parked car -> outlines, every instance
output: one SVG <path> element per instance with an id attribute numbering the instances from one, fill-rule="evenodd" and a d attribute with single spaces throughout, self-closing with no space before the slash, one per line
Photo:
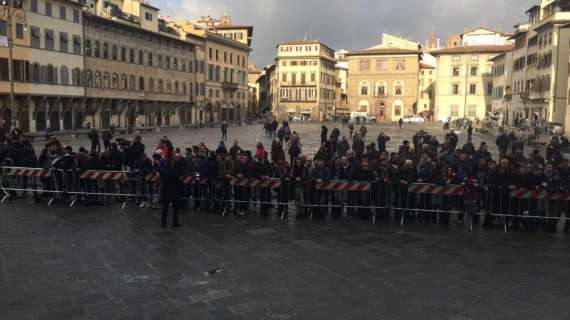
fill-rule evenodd
<path id="1" fill-rule="evenodd" d="M 403 116 L 402 119 L 404 123 L 412 123 L 421 124 L 425 123 L 425 119 L 422 117 L 418 115 L 405 115 L 407 116 Z"/>
<path id="2" fill-rule="evenodd" d="M 351 112 L 350 117 L 350 122 L 353 123 L 358 123 L 356 122 L 363 123 L 376 123 L 377 121 L 376 117 L 368 113 L 364 112 Z"/>
<path id="3" fill-rule="evenodd" d="M 548 123 L 547 126 L 547 130 L 548 134 L 555 135 L 561 135 L 565 133 L 563 125 L 560 123 Z"/>

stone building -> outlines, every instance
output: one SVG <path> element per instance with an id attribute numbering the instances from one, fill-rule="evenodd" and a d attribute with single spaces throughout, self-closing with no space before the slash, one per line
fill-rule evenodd
<path id="1" fill-rule="evenodd" d="M 211 124 L 223 121 L 232 122 L 238 122 L 246 119 L 247 113 L 249 89 L 248 84 L 248 68 L 250 48 L 245 43 L 226 37 L 206 27 L 188 20 L 183 20 L 178 23 L 184 32 L 203 38 L 204 44 L 196 53 L 199 60 L 204 62 L 204 87 L 203 110 L 204 123 Z"/>
<path id="2" fill-rule="evenodd" d="M 54 130 L 69 130 L 81 127 L 82 117 L 73 115 L 84 106 L 84 92 L 82 76 L 84 70 L 83 49 L 83 27 L 82 6 L 75 1 L 61 0 L 46 1 L 42 0 L 15 2 L 12 8 L 0 5 L 0 38 L 6 39 L 9 31 L 13 42 L 13 73 L 14 111 L 15 124 L 25 132 L 45 131 L 48 127 Z M 10 128 L 12 112 L 10 95 L 12 91 L 9 62 L 10 51 L 7 40 L 0 50 L 0 113 L 2 121 L 1 127 Z M 8 31 L 6 16 L 12 15 L 12 28 Z"/>
<path id="3" fill-rule="evenodd" d="M 435 50 L 430 53 L 437 57 L 435 104 L 435 116 L 438 121 L 454 120 L 460 118 L 468 118 L 472 120 L 483 120 L 492 109 L 493 78 L 492 73 L 493 61 L 490 59 L 497 55 L 511 50 L 512 46 L 508 39 L 511 34 L 502 33 L 485 28 L 479 28 L 461 35 L 461 41 L 460 45 Z"/>
<path id="4" fill-rule="evenodd" d="M 420 44 L 385 34 L 382 38 L 382 44 L 362 50 L 352 51 L 346 54 L 348 58 L 348 103 L 352 112 L 366 112 L 376 117 L 378 122 L 385 122 L 398 121 L 402 116 L 416 113 L 418 98 L 418 81 L 421 55 Z"/>
<path id="5" fill-rule="evenodd" d="M 335 70 L 334 50 L 317 40 L 295 40 L 293 41 L 283 42 L 277 45 L 276 67 L 278 99 L 278 104 L 274 105 L 274 113 L 280 118 L 284 118 L 296 116 L 301 116 L 307 121 L 320 121 L 333 116 L 336 83 Z"/>
<path id="6" fill-rule="evenodd" d="M 193 102 L 193 90 L 195 83 L 195 47 L 199 44 L 198 39 L 187 38 L 177 30 L 166 25 L 158 16 L 158 9 L 141 2 L 142 11 L 146 14 L 140 17 L 116 10 L 109 10 L 115 19 L 89 13 L 85 13 L 85 33 L 86 107 L 87 121 L 96 127 L 106 128 L 112 125 L 118 127 L 146 127 L 175 126 L 187 123 L 191 118 Z"/>

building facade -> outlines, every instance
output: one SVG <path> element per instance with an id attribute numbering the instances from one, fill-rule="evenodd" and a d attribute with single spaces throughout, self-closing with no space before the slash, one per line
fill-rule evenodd
<path id="1" fill-rule="evenodd" d="M 340 50 L 335 53 L 335 58 L 336 62 L 335 69 L 335 75 L 337 80 L 336 87 L 335 98 L 334 115 L 337 117 L 345 116 L 350 113 L 350 109 L 348 103 L 348 60 L 346 54 L 349 52 L 346 50 Z"/>
<path id="2" fill-rule="evenodd" d="M 509 34 L 499 33 L 491 34 L 487 28 L 481 28 L 462 35 L 462 42 L 461 46 L 448 47 L 430 52 L 437 57 L 435 104 L 435 116 L 437 121 L 445 121 L 466 118 L 473 120 L 486 118 L 492 110 L 493 79 L 492 72 L 493 63 L 491 59 L 497 55 L 511 50 L 512 46 L 508 40 Z M 486 44 L 490 42 L 499 44 Z M 497 38 L 503 39 L 498 42 Z"/>
<path id="3" fill-rule="evenodd" d="M 253 119 L 257 118 L 261 115 L 260 100 L 260 87 L 258 81 L 261 76 L 261 70 L 258 70 L 254 63 L 248 66 L 248 96 L 249 94 L 248 100 L 247 119 Z"/>
<path id="4" fill-rule="evenodd" d="M 15 3 L 12 7 L 0 6 L 0 22 L 4 27 L 0 29 L 0 37 L 11 38 L 13 45 L 11 51 L 6 40 L 0 51 L 0 111 L 2 127 L 9 129 L 13 115 L 16 126 L 26 132 L 44 131 L 49 128 L 53 130 L 68 130 L 79 128 L 82 123 L 81 119 L 74 116 L 75 111 L 81 109 L 84 104 L 84 90 L 82 78 L 84 71 L 83 48 L 83 19 L 82 14 L 83 6 L 74 1 L 58 0 L 50 1 L 34 0 Z M 9 63 L 10 51 L 12 52 L 14 108 L 12 108 L 10 96 L 12 86 Z M 7 16 L 11 16 L 11 29 L 7 28 Z"/>
<path id="5" fill-rule="evenodd" d="M 419 44 L 399 38 L 384 34 L 382 44 L 366 49 L 347 53 L 348 63 L 348 103 L 352 112 L 366 112 L 376 117 L 378 122 L 388 122 L 397 121 L 405 115 L 409 115 L 417 113 L 419 72 L 421 52 Z"/>
<path id="6" fill-rule="evenodd" d="M 307 121 L 320 121 L 333 116 L 336 83 L 335 70 L 334 50 L 319 41 L 313 40 L 296 40 L 280 43 L 277 47 L 276 67 L 278 98 L 278 104 L 274 105 L 274 113 L 279 118 L 301 116 Z"/>
<path id="7" fill-rule="evenodd" d="M 189 20 L 185 20 L 178 23 L 184 31 L 204 39 L 203 49 L 198 49 L 197 55 L 199 60 L 204 61 L 204 88 L 203 115 L 205 124 L 212 124 L 224 121 L 229 122 L 237 122 L 244 121 L 247 117 L 249 102 L 248 71 L 249 55 L 251 48 L 244 43 L 221 35 Z"/>
<path id="8" fill-rule="evenodd" d="M 515 45 L 513 52 L 512 76 L 512 108 L 516 111 L 520 118 L 528 119 L 523 125 L 550 122 L 565 124 L 566 131 L 570 129 L 570 115 L 568 111 L 568 72 L 570 37 L 570 1 L 551 1 L 543 0 L 538 4 L 533 6 L 526 11 L 529 19 L 527 24 L 519 25 L 513 38 Z"/>
<path id="9" fill-rule="evenodd" d="M 512 66 L 513 60 L 513 51 L 508 51 L 491 58 L 493 64 L 492 73 L 493 81 L 492 104 L 492 116 L 500 124 L 511 126 L 523 119 L 522 113 L 512 107 L 512 95 L 511 84 L 513 80 Z"/>
<path id="10" fill-rule="evenodd" d="M 436 69 L 434 66 L 424 63 L 420 63 L 419 80 L 418 91 L 418 102 L 417 113 L 424 116 L 429 120 L 433 120 L 433 116 L 435 113 L 435 89 Z"/>
<path id="11" fill-rule="evenodd" d="M 139 17 L 140 21 L 147 20 L 146 24 L 119 20 L 91 14 L 85 14 L 86 109 L 87 121 L 96 128 L 121 127 L 147 127 L 176 126 L 187 122 L 193 106 L 194 68 L 194 54 L 196 45 L 182 38 L 176 29 L 169 29 L 162 25 L 158 18 L 158 9 L 147 8 L 146 13 L 151 12 L 152 16 Z M 119 15 L 117 9 L 113 9 L 113 14 Z"/>

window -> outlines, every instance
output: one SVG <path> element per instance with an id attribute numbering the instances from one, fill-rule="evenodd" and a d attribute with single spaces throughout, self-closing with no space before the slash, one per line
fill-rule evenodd
<path id="1" fill-rule="evenodd" d="M 134 76 L 132 74 L 129 79 L 129 89 L 132 90 L 136 90 L 136 81 Z"/>
<path id="2" fill-rule="evenodd" d="M 461 59 L 461 57 L 459 56 L 453 56 L 452 59 L 453 62 L 459 62 Z"/>
<path id="3" fill-rule="evenodd" d="M 94 85 L 95 88 L 100 88 L 102 83 L 101 83 L 102 81 L 100 72 L 97 71 L 95 74 L 95 78 Z"/>
<path id="4" fill-rule="evenodd" d="M 34 83 L 39 83 L 40 81 L 40 66 L 38 63 L 34 63 L 30 68 L 30 81 Z"/>
<path id="5" fill-rule="evenodd" d="M 381 81 L 380 81 L 376 83 L 376 96 L 378 97 L 382 97 L 386 96 L 386 86 L 385 82 Z"/>
<path id="6" fill-rule="evenodd" d="M 45 49 L 50 50 L 54 50 L 54 32 L 55 31 L 46 29 L 45 32 Z"/>
<path id="7" fill-rule="evenodd" d="M 25 82 L 29 80 L 29 73 L 26 71 L 28 67 L 29 69 L 29 64 L 27 61 L 19 60 L 13 60 L 13 67 L 14 81 L 23 82 Z"/>
<path id="8" fill-rule="evenodd" d="M 130 63 L 134 63 L 135 61 L 135 53 L 134 49 L 130 49 L 129 54 L 129 61 Z"/>
<path id="9" fill-rule="evenodd" d="M 398 102 L 397 101 L 394 105 L 394 116 L 398 117 L 402 115 L 402 105 Z"/>
<path id="10" fill-rule="evenodd" d="M 388 71 L 388 61 L 386 60 L 376 60 L 376 70 L 377 72 L 381 72 Z"/>
<path id="11" fill-rule="evenodd" d="M 40 28 L 33 26 L 31 27 L 30 28 L 30 46 L 33 48 L 40 48 L 41 46 L 40 32 Z"/>
<path id="12" fill-rule="evenodd" d="M 103 57 L 104 59 L 108 59 L 109 57 L 109 46 L 106 42 L 104 43 L 103 44 Z"/>
<path id="13" fill-rule="evenodd" d="M 117 60 L 118 56 L 118 49 L 116 45 L 113 45 L 112 48 L 111 56 L 113 60 Z"/>
<path id="14" fill-rule="evenodd" d="M 400 71 L 404 71 L 406 69 L 405 60 L 396 60 L 394 63 L 394 69 Z"/>
<path id="15" fill-rule="evenodd" d="M 126 75 L 124 73 L 121 77 L 121 89 L 125 89 L 124 90 L 128 89 L 128 80 Z"/>
<path id="16" fill-rule="evenodd" d="M 212 48 L 209 48 L 209 58 L 211 61 L 213 56 L 213 52 Z"/>
<path id="17" fill-rule="evenodd" d="M 459 84 L 452 84 L 452 95 L 459 95 Z"/>
<path id="18" fill-rule="evenodd" d="M 145 82 L 144 77 L 140 76 L 142 77 L 139 77 L 139 90 L 141 91 L 145 90 Z"/>
<path id="19" fill-rule="evenodd" d="M 111 88 L 116 89 L 120 88 L 119 87 L 119 79 L 118 74 L 114 73 L 112 77 Z"/>
<path id="20" fill-rule="evenodd" d="M 403 81 L 399 80 L 394 82 L 394 95 L 397 96 L 402 96 L 404 93 L 404 85 Z"/>
<path id="21" fill-rule="evenodd" d="M 0 20 L 0 36 L 7 36 L 7 24 L 6 20 Z"/>
<path id="22" fill-rule="evenodd" d="M 227 52 L 224 52 L 224 63 L 227 63 Z"/>
<path id="23" fill-rule="evenodd" d="M 80 23 L 80 11 L 76 9 L 74 9 L 73 12 L 73 21 L 76 23 Z"/>
<path id="24" fill-rule="evenodd" d="M 153 55 L 150 51 L 148 54 L 148 66 L 153 66 Z"/>
<path id="25" fill-rule="evenodd" d="M 10 80 L 9 75 L 9 68 L 8 59 L 6 58 L 0 58 L 0 80 L 4 80 L 5 81 Z"/>
<path id="26" fill-rule="evenodd" d="M 126 48 L 122 47 L 121 50 L 121 61 L 126 62 Z"/>
<path id="27" fill-rule="evenodd" d="M 469 117 L 475 117 L 477 114 L 477 106 L 475 105 L 468 105 L 467 108 L 467 112 Z"/>
<path id="28" fill-rule="evenodd" d="M 60 84 L 64 85 L 68 85 L 70 84 L 69 79 L 69 71 L 67 67 L 66 66 L 62 66 L 60 69 Z"/>
<path id="29" fill-rule="evenodd" d="M 153 92 L 155 91 L 155 87 L 154 80 L 155 79 L 151 78 L 149 80 L 149 91 Z"/>
<path id="30" fill-rule="evenodd" d="M 72 85 L 76 86 L 80 86 L 81 84 L 81 70 L 78 68 L 76 68 L 72 70 Z"/>
<path id="31" fill-rule="evenodd" d="M 69 42 L 68 38 L 68 34 L 63 32 L 60 32 L 59 37 L 60 41 L 59 48 L 61 52 L 68 52 L 68 42 Z"/>
<path id="32" fill-rule="evenodd" d="M 100 43 L 99 41 L 95 41 L 94 44 L 94 56 L 96 57 L 100 57 Z"/>
<path id="33" fill-rule="evenodd" d="M 453 117 L 458 117 L 459 115 L 459 105 L 450 105 L 450 116 Z"/>
<path id="34" fill-rule="evenodd" d="M 76 54 L 80 55 L 81 53 L 81 37 L 76 35 L 74 35 L 73 38 L 73 53 Z"/>
<path id="35" fill-rule="evenodd" d="M 314 73 L 311 73 L 311 82 L 316 82 L 316 73 L 312 72 Z"/>
<path id="36" fill-rule="evenodd" d="M 282 73 L 282 82 L 287 82 L 287 73 Z"/>
<path id="37" fill-rule="evenodd" d="M 477 85 L 475 84 L 470 84 L 469 87 L 469 94 L 472 95 L 476 95 L 477 93 Z"/>
<path id="38" fill-rule="evenodd" d="M 478 61 L 478 55 L 471 55 L 470 57 L 470 61 Z"/>
<path id="39" fill-rule="evenodd" d="M 473 76 L 477 76 L 478 72 L 478 68 L 476 67 L 471 67 L 470 70 L 470 75 Z"/>
<path id="40" fill-rule="evenodd" d="M 168 70 L 170 70 L 171 65 L 170 64 L 170 57 L 168 56 L 166 56 L 165 61 L 165 68 Z"/>
<path id="41" fill-rule="evenodd" d="M 138 57 L 138 61 L 139 59 L 138 63 L 141 65 L 145 64 L 144 63 L 144 55 L 142 50 L 139 50 Z"/>
<path id="42" fill-rule="evenodd" d="M 296 73 L 292 73 L 291 81 L 292 85 L 296 85 Z"/>
<path id="43" fill-rule="evenodd" d="M 173 69 L 174 71 L 178 71 L 178 62 L 177 58 L 174 58 L 173 61 Z"/>
<path id="44" fill-rule="evenodd" d="M 219 50 L 216 49 L 215 54 L 215 60 L 218 61 L 219 61 Z"/>
<path id="45" fill-rule="evenodd" d="M 233 55 L 234 54 L 230 53 L 230 64 L 233 64 Z M 239 62 L 238 63 L 239 65 Z"/>
<path id="46" fill-rule="evenodd" d="M 145 20 L 150 21 L 154 20 L 153 19 L 153 17 L 152 13 L 148 12 L 145 12 Z"/>
<path id="47" fill-rule="evenodd" d="M 60 7 L 60 19 L 65 20 L 66 20 L 66 7 L 62 5 Z"/>
<path id="48" fill-rule="evenodd" d="M 491 96 L 493 91 L 493 83 L 491 82 L 487 82 L 486 86 L 487 90 L 486 91 L 486 95 Z M 501 96 L 502 98 L 502 93 Z"/>
<path id="49" fill-rule="evenodd" d="M 30 11 L 34 13 L 37 13 L 38 11 L 38 0 L 31 0 L 30 5 Z"/>
<path id="50" fill-rule="evenodd" d="M 46 0 L 45 7 L 45 15 L 48 16 L 52 16 L 52 6 L 51 2 L 47 2 Z"/>
<path id="51" fill-rule="evenodd" d="M 16 38 L 19 39 L 24 39 L 24 25 L 20 23 L 16 23 L 15 25 L 16 33 Z"/>
<path id="52" fill-rule="evenodd" d="M 368 94 L 369 88 L 369 83 L 366 81 L 361 81 L 359 86 L 360 88 L 359 93 L 360 91 L 360 95 L 365 96 L 369 95 Z"/>
<path id="53" fill-rule="evenodd" d="M 456 77 L 459 76 L 460 76 L 460 68 L 458 67 L 453 67 L 452 70 L 452 75 Z"/>
<path id="54" fill-rule="evenodd" d="M 370 60 L 360 60 L 359 63 L 359 68 L 360 72 L 365 72 L 370 71 Z"/>

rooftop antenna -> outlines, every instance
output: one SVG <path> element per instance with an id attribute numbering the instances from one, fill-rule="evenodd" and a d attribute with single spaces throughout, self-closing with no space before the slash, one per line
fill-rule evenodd
<path id="1" fill-rule="evenodd" d="M 309 34 L 309 40 L 312 40 L 312 29 L 311 27 Z"/>

